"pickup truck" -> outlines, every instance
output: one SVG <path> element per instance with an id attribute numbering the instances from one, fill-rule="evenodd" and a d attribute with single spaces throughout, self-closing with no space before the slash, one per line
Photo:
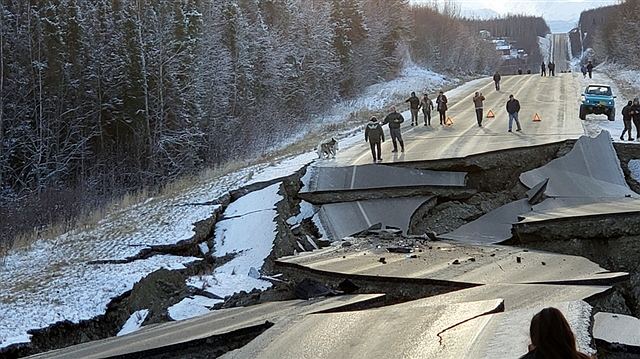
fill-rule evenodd
<path id="1" fill-rule="evenodd" d="M 609 121 L 615 121 L 615 95 L 614 97 L 610 86 L 606 85 L 600 85 L 592 84 L 587 87 L 582 95 L 579 116 L 581 120 L 585 120 L 587 115 L 592 114 L 603 114 L 607 115 Z"/>

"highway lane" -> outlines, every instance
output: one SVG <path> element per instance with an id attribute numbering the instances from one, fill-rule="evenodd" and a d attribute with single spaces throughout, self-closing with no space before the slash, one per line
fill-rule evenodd
<path id="1" fill-rule="evenodd" d="M 496 91 L 491 79 L 476 81 L 449 92 L 449 110 L 447 115 L 453 119 L 454 124 L 450 127 L 440 126 L 436 112 L 431 127 L 422 126 L 411 127 L 409 111 L 404 112 L 405 122 L 402 126 L 406 149 L 405 153 L 391 154 L 392 145 L 386 125 L 385 132 L 387 140 L 383 145 L 383 163 L 419 161 L 447 158 L 457 158 L 490 151 L 512 148 L 532 146 L 577 138 L 585 133 L 578 117 L 579 99 L 576 95 L 582 86 L 578 77 L 566 72 L 555 77 L 543 77 L 539 75 L 526 75 L 504 76 L 501 85 L 501 91 Z M 364 141 L 364 137 L 362 142 L 339 153 L 335 159 L 323 161 L 318 166 L 345 166 L 362 165 L 372 162 L 369 146 Z M 505 107 L 509 94 L 514 94 L 521 104 L 520 120 L 523 128 L 523 132 L 516 132 L 508 133 L 508 117 Z M 482 127 L 478 127 L 475 116 L 475 110 L 472 99 L 476 90 L 481 92 L 487 97 L 484 105 L 485 113 L 491 109 L 497 116 L 493 119 L 484 119 Z M 541 122 L 532 122 L 535 113 L 542 118 Z M 380 113 L 379 117 L 383 118 L 385 114 Z"/>
<path id="2" fill-rule="evenodd" d="M 569 42 L 568 34 L 553 34 L 552 39 L 552 57 L 553 61 L 556 65 L 556 73 L 566 72 L 570 70 L 570 61 L 568 52 L 569 52 L 568 46 Z"/>

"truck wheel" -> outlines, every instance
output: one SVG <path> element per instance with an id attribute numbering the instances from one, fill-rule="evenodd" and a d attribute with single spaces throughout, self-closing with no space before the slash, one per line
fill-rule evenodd
<path id="1" fill-rule="evenodd" d="M 615 121 L 615 110 L 616 109 L 612 108 L 607 115 L 608 116 L 608 120 L 611 121 Z"/>
<path id="2" fill-rule="evenodd" d="M 586 118 L 587 113 L 586 108 L 582 105 L 580 106 L 579 115 L 580 119 L 584 121 Z"/>

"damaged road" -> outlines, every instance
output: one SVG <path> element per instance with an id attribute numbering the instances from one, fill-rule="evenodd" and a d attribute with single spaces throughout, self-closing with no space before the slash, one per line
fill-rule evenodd
<path id="1" fill-rule="evenodd" d="M 99 336 L 103 338 L 115 334 L 133 311 L 149 308 L 153 313 L 134 334 L 48 353 L 41 357 L 65 357 L 122 348 L 120 355 L 161 358 L 161 353 L 196 353 L 210 344 L 208 355 L 279 357 L 285 355 L 322 357 L 359 356 L 370 347 L 370 355 L 406 357 L 441 357 L 457 353 L 462 357 L 504 357 L 521 355 L 526 349 L 526 335 L 510 335 L 538 310 L 551 305 L 561 308 L 579 334 L 581 350 L 594 354 L 599 348 L 591 347 L 592 314 L 602 311 L 640 313 L 639 270 L 631 260 L 618 260 L 624 249 L 589 250 L 588 241 L 601 241 L 594 249 L 623 242 L 628 254 L 640 250 L 629 238 L 640 234 L 633 195 L 623 159 L 612 178 L 584 175 L 598 180 L 599 189 L 611 182 L 615 191 L 602 198 L 589 197 L 587 207 L 553 184 L 564 180 L 549 169 L 554 161 L 578 163 L 574 152 L 591 153 L 603 151 L 604 139 L 567 141 L 455 159 L 401 163 L 380 168 L 386 175 L 367 183 L 377 167 L 303 168 L 290 176 L 245 187 L 224 197 L 210 225 L 206 240 L 183 243 L 184 248 L 156 248 L 151 257 L 163 250 L 196 255 L 202 264 L 181 270 L 180 285 L 156 285 L 174 274 L 160 273 L 154 287 L 167 289 L 166 301 L 151 309 L 145 304 L 127 305 Z M 351 293 L 330 299 L 345 304 L 304 311 L 290 310 L 297 283 L 312 279 L 327 287 L 331 293 Z M 388 334 L 402 322 L 422 335 L 422 342 L 410 335 L 377 340 L 376 332 Z M 95 336 L 64 341 L 57 337 L 37 351 L 93 340 Z M 305 345 L 311 336 L 321 335 L 330 344 Z M 582 165 L 594 171 L 598 165 L 585 156 Z M 594 158 L 619 158 L 612 146 L 607 153 Z M 223 323 L 224 313 L 233 313 L 233 327 Z M 184 333 L 171 343 L 159 339 Z M 264 316 L 266 311 L 281 313 L 277 318 Z M 338 323 L 353 323 L 340 332 Z M 188 320 L 152 326 L 173 319 Z M 586 180 L 569 188 L 591 185 Z M 613 214 L 625 216 L 620 223 Z M 220 345 L 222 338 L 233 345 Z M 629 148 L 624 156 L 634 158 Z M 536 221 L 546 224 L 534 229 Z M 601 221 L 588 224 L 591 217 Z"/>

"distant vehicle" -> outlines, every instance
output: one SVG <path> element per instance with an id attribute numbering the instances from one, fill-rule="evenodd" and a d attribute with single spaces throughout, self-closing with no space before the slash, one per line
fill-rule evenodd
<path id="1" fill-rule="evenodd" d="M 615 121 L 615 95 L 614 97 L 610 86 L 606 85 L 602 85 L 592 84 L 587 87 L 582 95 L 579 116 L 581 120 L 585 120 L 587 115 L 592 114 L 603 114 L 607 115 L 609 121 Z"/>

